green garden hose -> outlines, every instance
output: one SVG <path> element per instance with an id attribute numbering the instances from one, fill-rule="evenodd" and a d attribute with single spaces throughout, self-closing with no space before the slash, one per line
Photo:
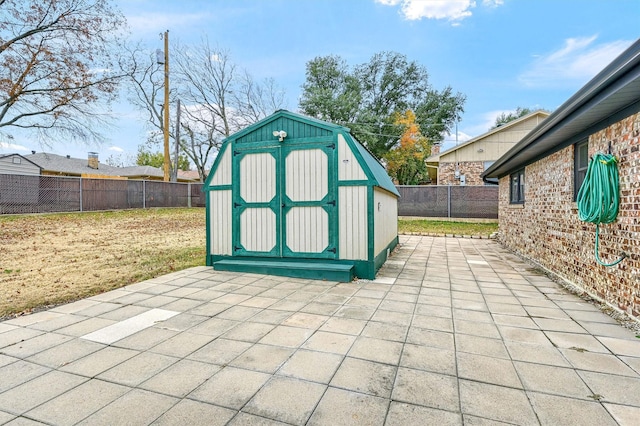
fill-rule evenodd
<path id="1" fill-rule="evenodd" d="M 619 175 L 615 156 L 608 154 L 597 153 L 591 160 L 588 166 L 585 178 L 578 193 L 577 200 L 580 220 L 596 224 L 595 241 L 595 258 L 599 264 L 608 267 L 617 265 L 627 256 L 623 253 L 620 258 L 611 263 L 604 263 L 599 256 L 599 225 L 611 223 L 617 218 L 620 200 L 619 187 Z"/>

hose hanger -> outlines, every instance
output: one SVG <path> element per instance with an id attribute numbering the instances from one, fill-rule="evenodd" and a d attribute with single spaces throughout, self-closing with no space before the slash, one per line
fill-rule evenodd
<path id="1" fill-rule="evenodd" d="M 608 267 L 615 266 L 628 256 L 624 253 L 614 262 L 607 263 L 600 259 L 599 252 L 599 225 L 615 222 L 618 214 L 620 201 L 619 176 L 616 157 L 611 154 L 611 142 L 609 142 L 609 154 L 597 153 L 591 158 L 586 174 L 577 196 L 579 220 L 596 224 L 595 241 L 595 258 L 599 264 Z"/>

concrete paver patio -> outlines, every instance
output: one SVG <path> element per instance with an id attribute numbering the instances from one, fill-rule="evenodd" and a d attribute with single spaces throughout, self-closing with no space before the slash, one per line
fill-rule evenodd
<path id="1" fill-rule="evenodd" d="M 540 274 L 492 240 L 402 236 L 400 248 L 383 267 L 376 280 L 339 283 L 221 272 L 204 267 L 189 269 L 62 306 L 0 323 L 0 424 L 113 425 L 117 424 L 292 425 L 500 425 L 636 425 L 640 416 L 640 339 L 608 316 Z"/>

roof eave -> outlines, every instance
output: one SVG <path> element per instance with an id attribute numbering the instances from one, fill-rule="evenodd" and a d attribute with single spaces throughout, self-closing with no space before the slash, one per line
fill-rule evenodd
<path id="1" fill-rule="evenodd" d="M 625 104 L 612 111 L 604 109 L 602 113 L 608 115 L 589 121 L 584 118 L 585 124 L 580 131 L 568 132 L 557 142 L 551 137 L 573 122 L 579 123 L 579 119 L 598 106 L 601 101 L 614 97 L 628 87 L 635 90 L 632 85 L 640 81 L 640 40 L 638 40 L 626 50 L 556 110 L 548 118 L 535 128 L 484 172 L 481 176 L 486 182 L 488 178 L 499 178 L 536 161 L 565 146 L 588 129 L 592 131 L 606 124 L 608 116 L 626 111 L 631 111 L 640 105 L 638 101 Z M 544 144 L 545 140 L 549 143 Z"/>

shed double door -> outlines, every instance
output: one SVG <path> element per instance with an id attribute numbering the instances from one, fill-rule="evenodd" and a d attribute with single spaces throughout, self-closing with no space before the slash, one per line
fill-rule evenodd
<path id="1" fill-rule="evenodd" d="M 306 144 L 302 146 L 281 146 L 257 148 L 238 148 L 233 151 L 234 184 L 233 189 L 233 208 L 234 216 L 233 245 L 234 255 L 272 257 L 336 258 L 336 211 L 335 172 L 333 162 L 335 148 L 334 144 Z"/>

